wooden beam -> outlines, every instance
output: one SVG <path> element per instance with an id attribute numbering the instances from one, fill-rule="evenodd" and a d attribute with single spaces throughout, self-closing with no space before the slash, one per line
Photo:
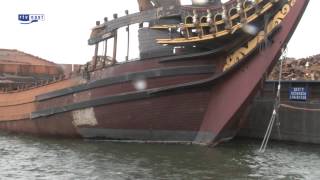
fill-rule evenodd
<path id="1" fill-rule="evenodd" d="M 129 24 L 126 29 L 127 31 L 127 50 L 126 61 L 130 60 L 129 59 L 130 44 L 130 29 Z"/>
<path id="2" fill-rule="evenodd" d="M 116 63 L 117 49 L 117 31 L 115 31 L 114 33 L 114 37 L 113 52 L 113 63 Z"/>
<path id="3" fill-rule="evenodd" d="M 130 60 L 129 59 L 129 55 L 130 41 L 130 26 L 129 24 L 126 28 L 127 34 L 127 50 L 126 61 Z M 129 11 L 127 10 L 126 9 L 125 13 L 128 17 L 129 14 Z"/>
<path id="4" fill-rule="evenodd" d="M 93 31 L 97 28 L 103 28 L 103 30 L 98 35 L 94 37 L 89 37 L 91 38 L 87 41 L 89 45 L 93 45 L 98 42 L 105 40 L 105 38 L 107 38 L 111 37 L 112 33 L 110 33 L 122 27 L 124 27 L 133 24 L 147 22 L 158 19 L 162 17 L 165 17 L 176 16 L 180 15 L 180 5 L 179 7 L 175 7 L 171 9 L 165 10 L 158 8 L 145 11 L 136 13 L 129 15 L 117 18 L 104 23 L 104 24 L 98 26 L 93 29 Z"/>
<path id="5" fill-rule="evenodd" d="M 107 58 L 107 52 L 108 42 L 107 44 L 108 40 L 105 40 L 105 45 L 104 54 L 103 63 L 103 67 L 105 67 Z"/>

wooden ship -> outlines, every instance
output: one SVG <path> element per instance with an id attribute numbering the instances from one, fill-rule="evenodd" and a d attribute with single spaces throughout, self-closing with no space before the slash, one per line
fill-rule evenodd
<path id="1" fill-rule="evenodd" d="M 97 139 L 117 141 L 130 141 L 176 143 L 189 143 L 205 145 L 214 145 L 235 136 L 244 120 L 243 115 L 254 94 L 258 91 L 267 74 L 277 61 L 295 29 L 309 1 L 307 0 L 231 0 L 223 4 L 218 0 L 210 0 L 200 4 L 194 1 L 192 5 L 184 6 L 177 0 L 138 0 L 140 12 L 131 14 L 126 11 L 126 15 L 120 18 L 116 13 L 111 21 L 105 18 L 103 23 L 97 21 L 87 42 L 95 47 L 94 55 L 91 61 L 81 67 L 69 76 L 59 76 L 31 86 L 22 83 L 3 88 L 0 97 L 0 130 L 46 136 Z M 124 27 L 128 29 L 134 24 L 138 24 L 140 59 L 117 62 L 117 53 L 118 29 Z M 114 42 L 113 57 L 107 56 L 107 44 L 110 40 Z"/>

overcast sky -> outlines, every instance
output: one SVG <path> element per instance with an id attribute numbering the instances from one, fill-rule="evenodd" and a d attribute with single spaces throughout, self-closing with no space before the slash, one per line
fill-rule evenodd
<path id="1" fill-rule="evenodd" d="M 121 16 L 124 15 L 124 10 L 127 9 L 131 12 L 136 12 L 138 8 L 136 0 L 83 0 L 79 1 L 71 0 L 2 0 L 0 4 L 0 20 L 1 24 L 0 43 L 0 48 L 15 49 L 24 51 L 58 63 L 84 63 L 92 58 L 93 52 L 93 48 L 87 45 L 87 41 L 89 37 L 91 30 L 96 20 L 102 20 L 106 15 L 110 20 L 113 13 L 117 13 Z M 320 28 L 319 24 L 320 15 L 319 10 L 320 4 L 320 0 L 310 0 L 310 3 L 304 16 L 289 44 L 289 56 L 296 57 L 304 57 L 320 53 L 320 36 L 318 31 Z M 45 21 L 25 25 L 18 22 L 18 14 L 45 14 Z M 119 38 L 119 51 L 126 47 L 125 36 Z M 137 45 L 132 45 L 132 59 L 137 53 Z M 123 59 L 125 55 L 124 53 L 119 53 L 119 58 Z"/>

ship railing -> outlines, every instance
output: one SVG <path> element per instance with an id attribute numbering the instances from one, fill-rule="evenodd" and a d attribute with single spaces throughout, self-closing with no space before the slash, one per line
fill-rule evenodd
<path id="1" fill-rule="evenodd" d="M 222 5 L 220 9 L 213 11 L 208 7 L 205 14 L 202 9 L 193 8 L 191 13 L 184 18 L 184 22 L 177 25 L 156 25 L 150 28 L 155 29 L 168 29 L 169 31 L 174 30 L 178 31 L 182 37 L 175 38 L 161 39 L 157 39 L 157 43 L 162 44 L 173 44 L 193 42 L 204 40 L 207 40 L 231 34 L 238 30 L 246 24 L 252 22 L 257 19 L 261 15 L 269 11 L 278 0 L 236 0 L 229 4 L 228 5 L 228 9 L 226 6 Z"/>
<path id="2" fill-rule="evenodd" d="M 63 74 L 59 74 L 59 75 L 52 76 L 51 78 L 44 80 L 39 80 L 32 82 L 28 83 L 18 82 L 14 84 L 16 85 L 12 85 L 13 83 L 7 85 L 6 87 L 0 88 L 0 93 L 12 93 L 24 91 L 34 89 L 39 87 L 48 85 L 62 81 L 67 79 L 71 77 L 67 77 Z"/>
<path id="3" fill-rule="evenodd" d="M 126 9 L 125 14 L 125 16 L 119 17 L 118 18 L 118 14 L 114 14 L 112 20 L 108 21 L 107 17 L 104 18 L 104 23 L 100 24 L 99 22 L 92 30 L 92 33 L 88 41 L 88 45 L 93 45 L 97 43 L 111 38 L 114 36 L 114 32 L 118 30 L 120 28 L 128 26 L 134 24 L 141 24 L 141 23 L 153 21 L 162 18 L 171 17 L 180 15 L 180 6 L 178 5 L 174 5 L 171 7 L 161 7 L 148 10 L 131 14 L 130 15 Z"/>
<path id="4" fill-rule="evenodd" d="M 105 68 L 106 67 L 113 65 L 115 62 L 113 58 L 109 56 L 105 56 L 101 55 L 102 56 L 98 55 L 100 56 L 93 56 L 92 61 L 90 61 L 83 65 L 80 65 L 80 67 L 78 73 L 83 73 L 81 72 L 86 71 L 90 72 Z"/>
<path id="5" fill-rule="evenodd" d="M 97 62 L 96 67 L 95 69 L 92 68 L 91 70 L 93 71 L 97 69 L 100 69 L 114 64 L 115 60 L 114 62 L 114 59 L 109 56 L 105 56 L 101 55 L 93 57 L 94 59 L 95 57 Z"/>
<path id="6" fill-rule="evenodd" d="M 114 64 L 115 60 L 112 58 L 108 56 L 94 56 L 93 59 L 95 60 L 96 64 L 94 67 L 93 62 L 93 61 L 89 62 L 84 65 L 80 65 L 78 69 L 74 71 L 67 75 L 63 74 L 54 75 L 49 78 L 45 80 L 38 80 L 26 83 L 22 82 L 18 82 L 9 84 L 6 84 L 5 87 L 0 88 L 0 94 L 3 93 L 12 93 L 24 91 L 29 90 L 48 85 L 56 83 L 76 77 L 80 76 L 81 75 L 85 78 L 89 78 L 85 76 L 90 76 L 90 72 L 96 71 L 110 66 Z"/>

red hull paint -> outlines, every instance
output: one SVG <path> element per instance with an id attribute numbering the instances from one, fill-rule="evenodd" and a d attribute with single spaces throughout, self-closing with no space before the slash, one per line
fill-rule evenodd
<path id="1" fill-rule="evenodd" d="M 98 123 L 97 128 L 126 129 L 136 129 L 159 130 L 172 130 L 197 131 L 199 128 L 205 111 L 207 107 L 210 91 L 195 91 L 197 92 L 182 93 L 169 95 L 142 100 L 104 106 L 96 107 L 95 112 Z"/>
<path id="2" fill-rule="evenodd" d="M 68 137 L 87 137 L 87 135 L 79 133 L 79 129 L 87 128 L 102 129 L 136 130 L 144 130 L 157 132 L 163 130 L 169 131 L 190 133 L 194 139 L 195 134 L 192 134 L 198 130 L 201 124 L 205 110 L 206 110 L 211 91 L 207 90 L 176 94 L 142 100 L 102 106 L 98 106 L 94 108 L 95 117 L 98 123 L 95 127 L 85 125 L 75 126 L 73 120 L 72 113 L 68 112 L 46 117 L 34 119 L 36 120 L 25 119 L 13 121 L 0 122 L 0 128 L 6 130 L 19 133 L 25 133 L 43 136 Z M 171 137 L 168 135 L 164 135 L 166 139 L 160 139 L 170 141 Z M 130 137 L 122 136 L 122 139 L 130 140 Z M 152 137 L 143 137 L 146 139 L 150 139 Z M 177 134 L 172 135 L 176 136 Z"/>
<path id="3" fill-rule="evenodd" d="M 79 138 L 80 136 L 76 129 L 72 123 L 72 117 L 71 113 L 63 113 L 61 114 L 57 114 L 57 115 L 44 118 L 40 118 L 35 120 L 31 119 L 26 119 L 10 121 L 2 121 L 0 124 L 0 128 L 7 131 L 17 133 L 28 134 L 40 136 L 53 137 L 62 137 L 75 138 Z"/>
<path id="4" fill-rule="evenodd" d="M 132 82 L 127 82 L 129 83 L 125 83 L 109 86 L 92 89 L 74 94 L 72 94 L 47 100 L 39 103 L 37 108 L 38 110 L 50 108 L 59 106 L 62 104 L 70 104 L 72 103 L 84 101 L 89 99 L 93 99 L 105 96 L 108 96 L 116 94 L 135 91 L 135 89 L 133 86 Z M 162 87 L 165 86 L 172 85 L 180 83 L 184 83 L 203 79 L 208 78 L 209 75 L 194 75 L 192 76 L 171 77 L 167 78 L 156 78 L 151 80 L 147 80 L 146 79 L 148 88 Z"/>

